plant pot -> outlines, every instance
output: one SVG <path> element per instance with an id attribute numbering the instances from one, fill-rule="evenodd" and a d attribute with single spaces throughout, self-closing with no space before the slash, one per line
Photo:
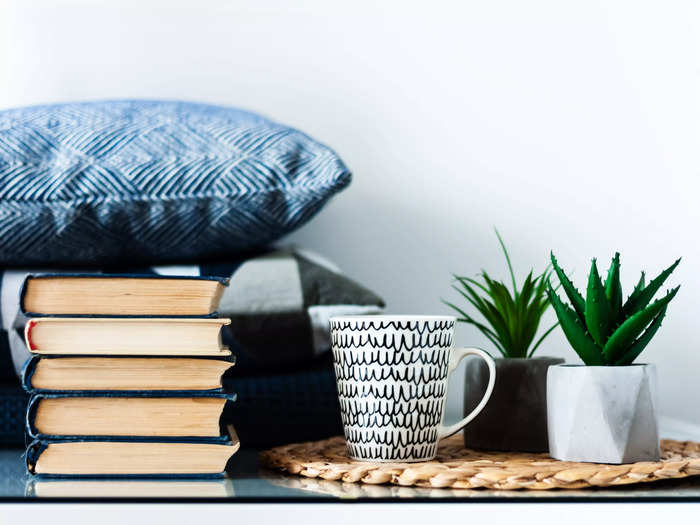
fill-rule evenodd
<path id="1" fill-rule="evenodd" d="M 548 419 L 550 454 L 555 459 L 571 461 L 620 464 L 641 461 L 657 461 L 659 457 L 659 436 L 656 409 L 657 383 L 655 366 L 648 364 L 624 366 L 604 366 L 558 365 L 550 368 L 547 376 Z"/>
<path id="2" fill-rule="evenodd" d="M 470 449 L 485 450 L 536 452 L 548 452 L 548 446 L 546 395 L 547 369 L 552 365 L 563 363 L 564 359 L 543 357 L 529 359 L 519 358 L 499 358 L 494 360 L 496 365 L 496 382 L 491 398 L 483 410 L 465 429 L 464 436 L 465 446 Z M 488 369 L 482 360 L 468 359 L 466 367 L 464 409 L 465 415 L 471 412 L 483 396 L 488 382 Z"/>

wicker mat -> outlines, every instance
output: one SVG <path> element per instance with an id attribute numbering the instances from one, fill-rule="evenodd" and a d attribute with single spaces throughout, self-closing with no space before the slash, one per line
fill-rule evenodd
<path id="1" fill-rule="evenodd" d="M 437 459 L 422 463 L 371 463 L 350 460 L 347 455 L 344 438 L 336 437 L 320 441 L 280 446 L 261 453 L 261 460 L 265 466 L 306 477 L 374 485 L 385 484 L 438 488 L 479 488 L 504 490 L 603 487 L 638 483 L 700 475 L 700 443 L 661 440 L 661 461 L 618 465 L 565 462 L 553 460 L 546 454 L 484 452 L 464 449 L 462 435 L 456 435 L 441 442 Z"/>

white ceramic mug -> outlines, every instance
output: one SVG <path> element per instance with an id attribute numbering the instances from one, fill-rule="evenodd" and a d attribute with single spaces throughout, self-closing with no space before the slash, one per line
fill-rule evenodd
<path id="1" fill-rule="evenodd" d="M 495 366 L 491 357 L 482 350 L 474 348 L 454 348 L 455 317 L 449 316 L 338 316 L 330 319 L 332 349 L 344 431 L 350 457 L 357 460 L 411 462 L 432 460 L 436 455 L 439 441 L 459 431 L 473 419 L 485 406 L 492 392 L 495 381 Z M 454 370 L 462 359 L 469 355 L 476 355 L 485 360 L 489 369 L 489 381 L 483 398 L 471 413 L 454 425 L 443 426 L 449 373 Z"/>

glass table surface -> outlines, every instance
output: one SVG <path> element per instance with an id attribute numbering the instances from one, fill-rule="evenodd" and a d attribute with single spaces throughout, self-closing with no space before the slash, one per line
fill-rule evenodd
<path id="1" fill-rule="evenodd" d="M 466 489 L 440 489 L 405 487 L 390 485 L 365 485 L 315 479 L 277 473 L 259 466 L 257 451 L 243 449 L 233 457 L 227 477 L 215 480 L 81 479 L 47 479 L 26 473 L 22 449 L 0 449 L 0 502 L 19 502 L 96 501 L 119 502 L 124 501 L 153 502 L 210 502 L 249 503 L 274 502 L 278 503 L 343 502 L 553 502 L 700 502 L 700 477 L 665 481 L 615 488 L 605 488 L 589 490 L 497 491 Z"/>

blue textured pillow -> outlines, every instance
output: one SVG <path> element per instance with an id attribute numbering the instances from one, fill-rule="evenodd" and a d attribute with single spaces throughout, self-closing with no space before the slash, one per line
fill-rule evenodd
<path id="1" fill-rule="evenodd" d="M 333 194 L 349 184 L 351 177 L 349 170 L 332 150 L 298 131 L 241 110 L 193 103 L 156 101 L 110 101 L 20 108 L 0 112 L 0 264 L 88 264 L 132 260 L 155 262 L 230 254 L 271 243 L 312 217 Z"/>

